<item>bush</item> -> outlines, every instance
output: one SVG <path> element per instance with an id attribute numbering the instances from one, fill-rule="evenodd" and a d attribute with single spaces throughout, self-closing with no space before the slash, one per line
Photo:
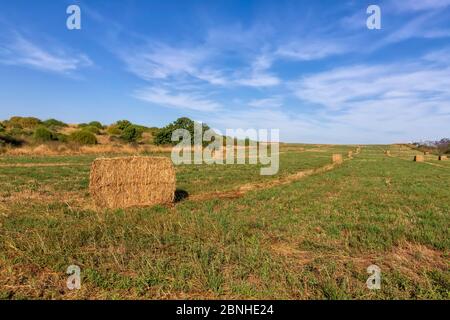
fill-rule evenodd
<path id="1" fill-rule="evenodd" d="M 108 127 L 107 132 L 110 135 L 114 136 L 118 136 L 122 134 L 122 130 L 121 130 L 116 126 L 115 125 Z"/>
<path id="2" fill-rule="evenodd" d="M 57 133 L 56 136 L 58 141 L 63 143 L 67 143 L 69 140 L 69 136 L 65 134 L 59 133 Z"/>
<path id="3" fill-rule="evenodd" d="M 26 133 L 22 128 L 15 127 L 13 128 L 12 128 L 7 131 L 9 135 L 16 137 L 22 136 L 27 134 Z"/>
<path id="4" fill-rule="evenodd" d="M 103 125 L 99 122 L 97 121 L 93 121 L 89 123 L 88 126 L 93 127 L 95 127 L 99 129 L 103 129 Z"/>
<path id="5" fill-rule="evenodd" d="M 41 126 L 36 129 L 33 136 L 34 140 L 38 142 L 45 142 L 57 140 L 57 138 L 56 134 L 45 127 L 43 126 Z"/>
<path id="6" fill-rule="evenodd" d="M 121 121 L 117 121 L 115 125 L 118 129 L 123 130 L 129 126 L 133 125 L 132 124 L 130 121 L 126 120 L 119 120 Z"/>
<path id="7" fill-rule="evenodd" d="M 11 117 L 6 123 L 7 126 L 13 128 L 34 128 L 39 125 L 41 124 L 41 120 L 37 118 L 31 117 L 20 117 L 14 116 L 16 117 Z"/>
<path id="8" fill-rule="evenodd" d="M 86 130 L 81 130 L 74 132 L 70 135 L 70 139 L 71 141 L 79 144 L 88 145 L 92 145 L 97 144 L 97 140 L 94 134 Z"/>
<path id="9" fill-rule="evenodd" d="M 43 125 L 49 128 L 59 128 L 66 127 L 69 126 L 65 123 L 61 121 L 54 119 L 49 119 L 42 122 Z"/>
<path id="10" fill-rule="evenodd" d="M 122 139 L 128 142 L 136 142 L 142 135 L 142 130 L 138 127 L 133 125 L 129 125 L 131 126 L 128 126 L 122 131 L 121 138 Z"/>
<path id="11" fill-rule="evenodd" d="M 5 131 L 5 127 L 1 122 L 0 124 L 0 132 L 4 132 Z"/>
<path id="12" fill-rule="evenodd" d="M 89 125 L 90 126 L 87 126 L 81 129 L 84 130 L 85 130 L 92 133 L 96 135 L 100 134 L 100 129 L 98 127 Z"/>

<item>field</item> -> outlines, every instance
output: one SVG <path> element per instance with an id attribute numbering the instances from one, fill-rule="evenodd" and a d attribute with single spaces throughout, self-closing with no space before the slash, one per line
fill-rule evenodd
<path id="1" fill-rule="evenodd" d="M 426 163 L 416 163 L 411 160 L 417 152 L 406 146 L 362 146 L 360 153 L 348 159 L 347 152 L 356 150 L 356 146 L 283 145 L 280 151 L 280 173 L 276 176 L 260 176 L 257 165 L 185 165 L 177 167 L 177 201 L 174 205 L 122 210 L 103 210 L 94 207 L 88 191 L 90 165 L 97 155 L 35 156 L 0 156 L 0 299 L 6 299 L 357 299 L 450 299 L 449 251 L 450 247 L 450 161 L 437 161 L 435 156 L 426 156 Z M 66 270 L 69 265 L 81 266 L 82 289 L 71 291 L 66 288 Z M 382 277 L 381 290 L 370 290 L 366 287 L 367 267 L 374 264 L 380 267 Z M 346 159 L 342 165 L 331 165 L 332 153 L 342 153 Z M 383 153 L 390 149 L 390 156 Z"/>

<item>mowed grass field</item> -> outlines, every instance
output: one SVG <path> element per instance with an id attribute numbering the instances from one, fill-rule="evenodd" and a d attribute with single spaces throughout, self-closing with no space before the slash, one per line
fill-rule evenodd
<path id="1" fill-rule="evenodd" d="M 331 170 L 317 173 L 277 185 L 270 182 L 290 177 L 301 171 L 320 168 L 331 163 L 331 154 L 355 151 L 356 146 L 283 145 L 280 154 L 280 172 L 276 177 L 259 176 L 259 165 L 185 165 L 177 167 L 177 188 L 188 196 L 172 205 L 122 210 L 105 210 L 94 207 L 88 192 L 90 164 L 97 156 L 0 157 L 0 299 L 254 299 L 450 299 L 449 251 L 450 245 L 450 161 L 436 161 L 434 156 L 426 156 L 426 163 L 416 163 L 411 160 L 416 152 L 404 146 L 363 146 L 360 153 Z M 81 266 L 82 289 L 71 291 L 66 288 L 66 270 L 69 265 Z M 380 267 L 382 280 L 380 291 L 366 288 L 367 267 L 374 264 Z M 231 197 L 219 196 L 253 183 L 259 188 Z M 386 156 L 383 150 L 391 150 L 391 156 Z"/>

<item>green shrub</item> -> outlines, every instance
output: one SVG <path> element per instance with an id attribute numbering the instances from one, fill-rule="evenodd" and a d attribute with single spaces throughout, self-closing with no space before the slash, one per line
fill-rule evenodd
<path id="1" fill-rule="evenodd" d="M 121 130 L 115 125 L 113 125 L 107 128 L 107 132 L 109 135 L 116 136 L 120 136 L 122 134 L 122 130 Z"/>
<path id="2" fill-rule="evenodd" d="M 16 117 L 12 117 L 7 121 L 5 121 L 7 126 L 13 128 L 34 128 L 39 125 L 41 124 L 41 120 L 37 118 L 33 117 L 20 117 L 14 116 Z"/>
<path id="3" fill-rule="evenodd" d="M 61 128 L 69 126 L 65 123 L 61 121 L 54 119 L 49 119 L 42 122 L 43 125 L 49 128 Z"/>
<path id="4" fill-rule="evenodd" d="M 67 143 L 69 140 L 69 136 L 65 134 L 59 133 L 57 133 L 56 136 L 58 141 L 63 143 Z"/>
<path id="5" fill-rule="evenodd" d="M 4 132 L 5 131 L 5 127 L 0 121 L 0 132 Z"/>
<path id="6" fill-rule="evenodd" d="M 121 121 L 117 121 L 115 125 L 118 129 L 123 130 L 129 126 L 133 125 L 132 124 L 130 121 L 126 120 L 119 120 Z"/>
<path id="7" fill-rule="evenodd" d="M 57 138 L 56 134 L 45 127 L 43 126 L 41 126 L 35 129 L 33 137 L 36 142 L 45 142 L 57 140 Z"/>
<path id="8" fill-rule="evenodd" d="M 79 123 L 77 127 L 81 129 L 82 128 L 84 128 L 88 126 L 88 124 L 86 123 L 80 123 L 80 125 Z"/>
<path id="9" fill-rule="evenodd" d="M 8 134 L 15 137 L 19 137 L 25 135 L 25 131 L 21 128 L 17 127 L 13 127 L 8 130 L 7 131 Z"/>
<path id="10" fill-rule="evenodd" d="M 122 131 L 121 138 L 122 139 L 128 142 L 136 142 L 142 135 L 142 130 L 138 127 L 134 125 L 129 125 L 131 126 L 128 126 Z"/>
<path id="11" fill-rule="evenodd" d="M 70 141 L 80 144 L 86 145 L 90 145 L 97 144 L 97 140 L 94 134 L 86 130 L 81 130 L 73 132 L 70 136 Z"/>
<path id="12" fill-rule="evenodd" d="M 90 126 L 87 126 L 81 129 L 84 130 L 85 130 L 92 133 L 96 135 L 100 134 L 100 129 L 98 127 L 89 125 Z"/>
<path id="13" fill-rule="evenodd" d="M 88 124 L 88 125 L 92 127 L 95 127 L 99 129 L 103 129 L 103 125 L 99 122 L 97 121 L 93 121 Z"/>

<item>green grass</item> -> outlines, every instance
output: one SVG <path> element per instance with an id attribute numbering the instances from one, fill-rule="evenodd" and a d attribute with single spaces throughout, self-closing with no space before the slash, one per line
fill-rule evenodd
<path id="1" fill-rule="evenodd" d="M 148 299 L 169 298 L 358 299 L 449 299 L 450 286 L 449 257 L 450 170 L 425 163 L 415 163 L 396 146 L 391 146 L 393 157 L 386 157 L 382 151 L 390 146 L 366 146 L 360 155 L 329 172 L 313 175 L 287 185 L 250 192 L 236 199 L 213 199 L 203 202 L 186 200 L 171 206 L 123 210 L 95 210 L 88 205 L 87 189 L 89 166 L 24 168 L 0 167 L 0 190 L 8 190 L 0 203 L 0 298 L 8 299 L 35 298 L 55 299 L 74 298 Z M 192 194 L 233 189 L 244 183 L 267 181 L 278 177 L 260 177 L 258 166 L 182 166 L 177 168 L 177 186 Z M 350 146 L 321 146 L 318 151 L 314 146 L 287 145 L 282 147 L 280 176 L 330 163 L 331 153 L 350 151 Z M 65 269 L 72 264 L 80 265 L 82 272 L 82 289 L 76 292 L 65 289 Z M 368 290 L 365 285 L 367 266 L 377 264 L 382 270 L 382 287 L 380 291 Z M 58 162 L 89 164 L 93 157 L 76 157 L 52 160 Z M 34 192 L 40 194 L 45 191 L 48 197 L 26 199 L 18 197 L 19 193 Z M 62 194 L 78 196 L 77 202 Z M 26 158 L 18 158 L 17 163 L 27 163 Z M 14 158 L 1 159 L 14 164 Z"/>

